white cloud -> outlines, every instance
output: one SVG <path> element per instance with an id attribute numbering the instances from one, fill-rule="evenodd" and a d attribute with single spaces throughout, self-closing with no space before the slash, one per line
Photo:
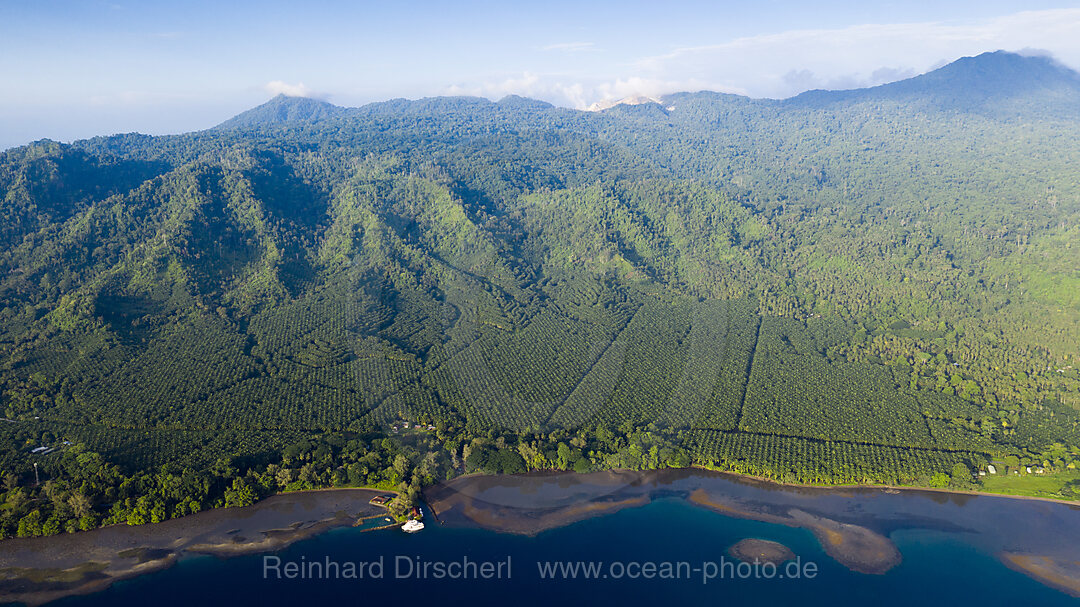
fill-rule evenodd
<path id="1" fill-rule="evenodd" d="M 507 78 L 503 80 L 469 85 L 452 85 L 443 92 L 449 95 L 467 95 L 484 97 L 495 100 L 500 99 L 508 95 L 518 95 L 547 101 L 560 105 L 572 107 L 586 107 L 590 92 L 581 82 L 564 82 L 556 78 L 527 72 L 520 75 Z"/>
<path id="2" fill-rule="evenodd" d="M 325 95 L 314 91 L 302 83 L 292 84 L 277 80 L 269 82 L 263 87 L 267 92 L 275 96 L 280 94 L 291 97 L 298 97 L 315 98 L 320 99 L 325 97 Z"/>
<path id="3" fill-rule="evenodd" d="M 584 109 L 597 101 L 638 96 L 657 97 L 674 92 L 708 90 L 746 94 L 743 90 L 719 82 L 709 82 L 693 79 L 675 81 L 637 77 L 619 78 L 608 80 L 573 80 L 561 75 L 543 75 L 532 73 L 525 73 L 520 76 L 509 77 L 500 81 L 492 81 L 471 85 L 456 85 L 447 88 L 442 94 L 478 96 L 496 100 L 511 94 L 547 101 L 560 106 Z"/>

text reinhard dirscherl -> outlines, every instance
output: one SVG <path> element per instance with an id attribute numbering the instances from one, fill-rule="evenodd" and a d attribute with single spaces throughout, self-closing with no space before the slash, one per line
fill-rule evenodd
<path id="1" fill-rule="evenodd" d="M 723 556 L 717 561 L 690 562 L 683 561 L 536 561 L 538 579 L 554 581 L 586 580 L 699 580 L 703 585 L 715 580 L 769 580 L 814 579 L 818 573 L 817 563 L 799 558 L 779 565 L 770 562 L 730 560 Z M 391 561 L 382 556 L 370 561 L 336 561 L 327 556 L 322 559 L 309 559 L 303 556 L 298 560 L 284 560 L 277 556 L 267 555 L 263 557 L 262 577 L 268 580 L 505 580 L 513 578 L 512 559 L 509 555 L 500 560 L 474 560 L 466 556 L 451 561 L 427 560 L 417 556 L 396 555 Z"/>

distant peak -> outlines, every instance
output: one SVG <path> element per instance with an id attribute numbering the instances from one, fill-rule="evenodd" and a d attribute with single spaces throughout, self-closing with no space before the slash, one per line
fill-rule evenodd
<path id="1" fill-rule="evenodd" d="M 524 107 L 545 108 L 543 109 L 555 107 L 548 102 L 512 94 L 504 97 L 497 102 L 501 107 L 516 107 L 520 108 Z"/>
<path id="2" fill-rule="evenodd" d="M 586 108 L 586 111 L 592 112 L 605 110 L 620 105 L 640 105 L 653 103 L 662 105 L 662 100 L 655 97 L 643 95 L 633 95 L 616 100 L 608 99 L 596 102 Z"/>
<path id="3" fill-rule="evenodd" d="M 320 98 L 307 96 L 287 94 L 288 93 L 279 93 L 262 105 L 275 104 L 316 104 L 321 105 L 332 106 L 334 105 Z"/>
<path id="4" fill-rule="evenodd" d="M 291 96 L 284 93 L 280 93 L 263 104 L 244 112 L 222 123 L 215 128 L 221 129 L 238 128 L 247 128 L 292 122 L 313 122 L 338 116 L 345 110 L 324 100 L 307 97 Z"/>
<path id="5" fill-rule="evenodd" d="M 1078 77 L 1076 72 L 1059 62 L 1049 52 L 1026 49 L 1020 53 L 1001 50 L 983 53 L 973 56 L 962 57 L 944 66 L 915 78 L 969 74 L 985 77 L 1001 78 L 1016 77 L 1026 80 L 1041 79 L 1065 79 L 1072 80 Z"/>
<path id="6" fill-rule="evenodd" d="M 822 107 L 837 103 L 847 103 L 870 99 L 887 99 L 928 109 L 971 112 L 992 116 L 1076 115 L 1080 104 L 1080 74 L 1061 64 L 1047 53 L 1028 50 L 1021 53 L 999 50 L 960 58 L 939 68 L 914 77 L 870 88 L 839 91 L 809 91 L 785 101 L 786 104 Z"/>
<path id="7" fill-rule="evenodd" d="M 983 66 L 1006 67 L 1014 67 L 1038 65 L 1049 66 L 1061 69 L 1067 69 L 1062 66 L 1046 51 L 1039 52 L 1028 49 L 1023 52 L 1013 52 L 1001 50 L 986 52 L 977 55 L 962 57 L 939 69 L 946 69 L 951 66 L 958 67 Z"/>

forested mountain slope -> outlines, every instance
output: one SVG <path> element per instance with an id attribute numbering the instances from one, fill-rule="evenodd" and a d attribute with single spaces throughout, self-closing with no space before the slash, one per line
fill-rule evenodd
<path id="1" fill-rule="evenodd" d="M 122 521 L 160 502 L 170 515 L 189 511 L 189 492 L 210 506 L 225 487 L 235 492 L 336 483 L 423 483 L 466 469 L 645 467 L 698 463 L 804 482 L 937 482 L 971 483 L 974 469 L 997 457 L 1057 472 L 1080 460 L 1080 182 L 1079 76 L 1042 58 L 996 53 L 966 59 L 907 81 L 859 91 L 815 92 L 779 102 L 702 92 L 588 114 L 525 99 L 438 98 L 342 108 L 318 101 L 280 97 L 207 131 L 167 137 L 121 135 L 63 144 L 43 141 L 0 155 L 4 223 L 0 230 L 0 383 L 4 411 L 2 464 L 13 492 L 22 491 L 36 461 L 67 501 L 73 491 L 114 509 L 94 520 Z M 4 533 L 15 533 L 29 506 L 24 501 L 5 512 Z M 83 516 L 60 505 L 38 516 L 75 520 Z M 173 496 L 162 488 L 169 474 L 191 485 Z M 28 453 L 37 446 L 63 447 L 48 455 Z"/>

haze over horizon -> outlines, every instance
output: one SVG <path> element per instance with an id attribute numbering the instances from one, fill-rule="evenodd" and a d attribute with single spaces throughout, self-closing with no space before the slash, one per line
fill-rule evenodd
<path id="1" fill-rule="evenodd" d="M 583 6 L 560 2 L 521 8 L 474 1 L 448 10 L 432 3 L 402 8 L 364 3 L 356 7 L 321 1 L 302 13 L 283 3 L 218 5 L 207 2 L 144 6 L 74 0 L 54 3 L 16 2 L 0 6 L 0 50 L 6 58 L 0 76 L 8 85 L 0 95 L 0 150 L 43 138 L 65 141 L 120 132 L 175 133 L 208 128 L 279 93 L 323 99 L 347 107 L 403 96 L 474 95 L 495 99 L 516 94 L 579 109 L 601 100 L 707 89 L 759 97 L 784 98 L 815 88 L 840 89 L 879 85 L 926 72 L 962 57 L 989 51 L 1044 52 L 1070 68 L 1080 67 L 1080 10 L 1043 2 L 1026 4 L 1023 12 L 1010 2 L 910 3 L 874 6 L 837 1 L 809 7 L 787 0 L 772 2 L 766 11 L 759 3 L 737 2 L 718 7 L 696 1 L 665 7 L 625 2 Z"/>

